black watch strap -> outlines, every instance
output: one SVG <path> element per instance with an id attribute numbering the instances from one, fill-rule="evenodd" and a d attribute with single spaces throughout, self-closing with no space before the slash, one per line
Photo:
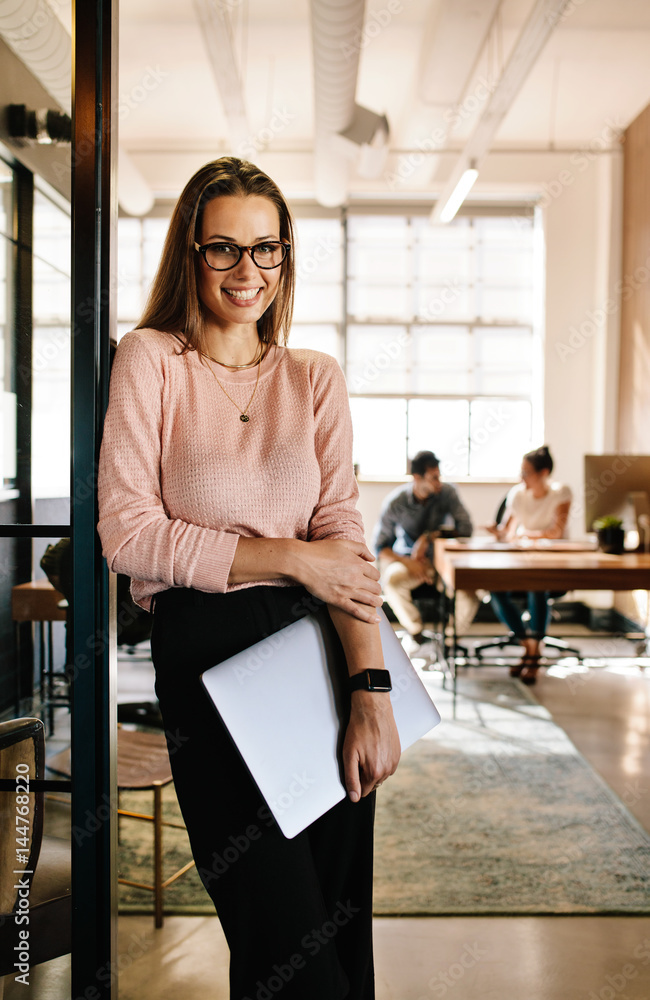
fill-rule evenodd
<path id="1" fill-rule="evenodd" d="M 349 691 L 364 690 L 374 692 L 390 692 L 392 688 L 390 673 L 387 669 L 377 669 L 371 668 L 353 675 L 349 679 Z"/>

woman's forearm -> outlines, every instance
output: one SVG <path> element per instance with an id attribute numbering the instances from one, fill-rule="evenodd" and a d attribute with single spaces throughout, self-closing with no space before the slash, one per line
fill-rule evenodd
<path id="1" fill-rule="evenodd" d="M 380 634 L 378 625 L 361 621 L 330 605 L 328 609 L 344 650 L 350 676 L 369 668 L 384 669 L 384 662 Z"/>
<path id="2" fill-rule="evenodd" d="M 346 786 L 351 801 L 355 802 L 381 785 L 395 770 L 398 764 L 401 750 L 389 692 L 374 692 L 360 689 L 352 692 L 350 716 L 343 745 L 343 760 Z M 329 611 L 342 643 L 350 676 L 369 668 L 384 668 L 380 634 L 378 626 L 360 621 L 330 605 Z"/>
<path id="3" fill-rule="evenodd" d="M 240 536 L 230 570 L 228 581 L 229 585 L 276 579 L 291 579 L 303 585 L 313 595 L 364 622 L 378 622 L 375 608 L 382 604 L 379 577 L 372 555 L 364 543 L 343 539 L 324 539 L 307 542 L 296 539 L 250 538 Z"/>
<path id="4" fill-rule="evenodd" d="M 228 579 L 229 585 L 262 581 L 272 579 L 284 579 L 291 578 L 299 581 L 300 549 L 308 544 L 297 539 L 283 538 L 261 538 L 241 536 L 238 541 Z"/>

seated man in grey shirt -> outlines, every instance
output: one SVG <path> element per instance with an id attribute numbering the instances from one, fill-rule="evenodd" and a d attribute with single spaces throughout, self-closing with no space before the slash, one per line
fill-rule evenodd
<path id="1" fill-rule="evenodd" d="M 400 624 L 404 626 L 418 645 L 425 642 L 422 618 L 412 599 L 411 592 L 423 583 L 433 581 L 434 577 L 431 556 L 431 541 L 441 527 L 452 527 L 455 537 L 469 537 L 472 533 L 472 521 L 454 486 L 441 482 L 439 460 L 432 451 L 420 451 L 411 462 L 412 483 L 398 487 L 387 496 L 382 506 L 380 517 L 373 536 L 373 545 L 378 557 L 384 593 Z M 474 613 L 477 605 L 474 601 Z"/>

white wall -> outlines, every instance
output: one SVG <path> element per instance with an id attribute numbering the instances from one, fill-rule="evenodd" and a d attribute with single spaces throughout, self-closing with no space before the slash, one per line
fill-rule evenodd
<path id="1" fill-rule="evenodd" d="M 571 536 L 578 538 L 585 534 L 583 495 L 583 454 L 609 451 L 614 446 L 617 394 L 617 359 L 619 308 L 613 289 L 620 273 L 621 185 L 620 156 L 597 159 L 545 207 L 546 252 L 544 434 L 556 461 L 557 478 L 569 484 L 574 492 L 571 520 Z"/>

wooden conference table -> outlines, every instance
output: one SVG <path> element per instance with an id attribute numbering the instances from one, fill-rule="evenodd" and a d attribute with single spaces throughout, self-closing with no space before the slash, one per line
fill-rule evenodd
<path id="1" fill-rule="evenodd" d="M 494 591 L 523 590 L 531 591 L 606 590 L 650 590 L 650 554 L 632 553 L 613 555 L 589 548 L 586 543 L 564 541 L 553 544 L 539 542 L 527 545 L 494 542 L 489 539 L 469 539 L 465 541 L 454 539 L 436 539 L 433 564 L 450 596 L 456 591 L 482 589 Z"/>
<path id="2" fill-rule="evenodd" d="M 543 540 L 525 543 L 501 543 L 489 538 L 437 539 L 434 546 L 434 566 L 450 601 L 454 635 L 450 659 L 455 691 L 456 671 L 454 652 L 456 645 L 455 616 L 455 593 L 460 590 L 525 591 L 613 590 L 617 591 L 650 590 L 650 553 L 629 553 L 614 555 L 595 550 L 586 543 Z"/>

